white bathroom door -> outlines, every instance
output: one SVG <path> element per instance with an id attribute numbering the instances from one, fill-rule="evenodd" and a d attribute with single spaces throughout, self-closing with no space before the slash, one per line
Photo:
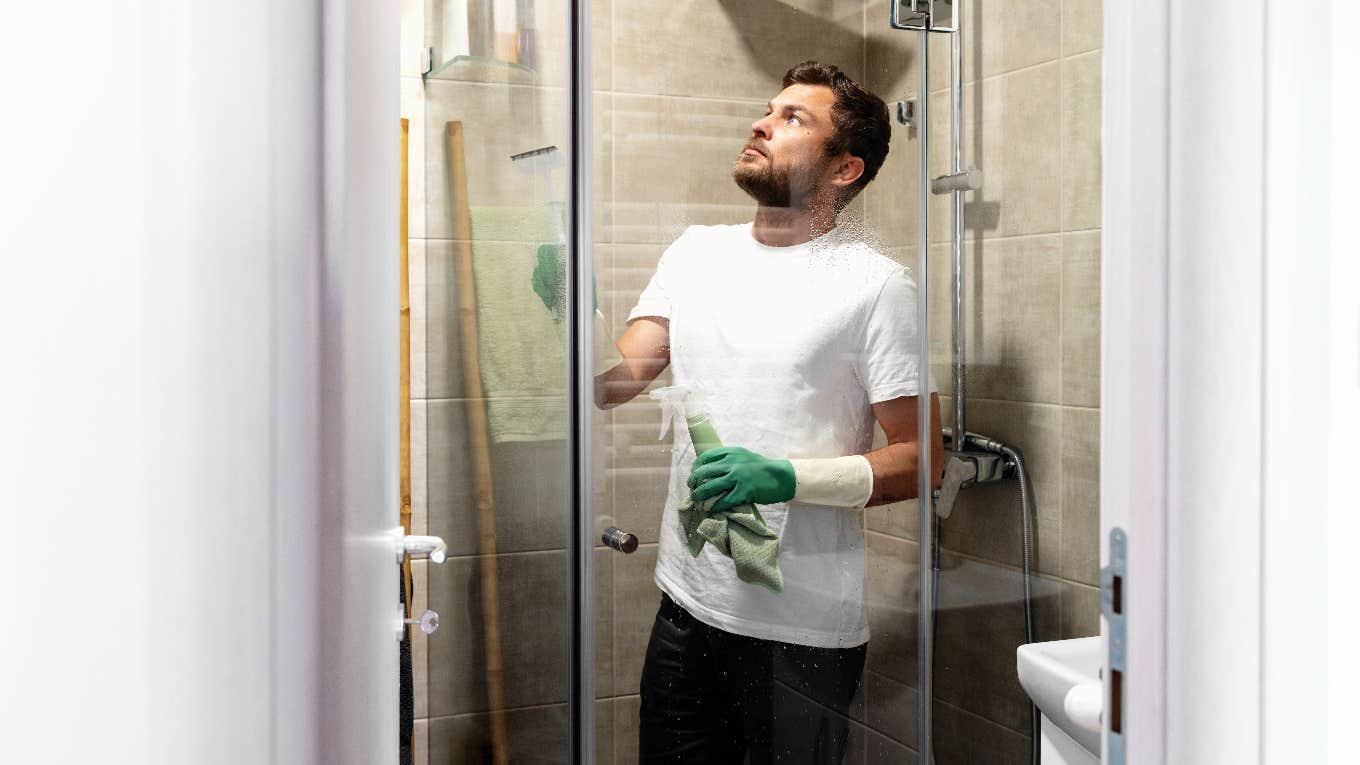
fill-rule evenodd
<path id="1" fill-rule="evenodd" d="M 399 573 L 392 533 L 399 528 L 399 174 L 398 17 L 396 5 L 357 0 L 332 0 L 323 4 L 321 85 L 324 242 L 320 284 L 322 514 L 319 649 L 321 668 L 320 762 L 361 765 L 398 762 Z"/>

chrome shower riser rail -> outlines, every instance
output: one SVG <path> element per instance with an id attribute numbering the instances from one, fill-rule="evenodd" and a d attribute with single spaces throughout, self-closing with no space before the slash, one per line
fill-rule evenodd
<path id="1" fill-rule="evenodd" d="M 918 763 L 933 764 L 932 741 L 934 603 L 934 573 L 927 536 L 933 527 L 934 509 L 931 500 L 934 481 L 930 469 L 918 469 L 918 687 Z M 917 329 L 919 368 L 928 384 L 921 387 L 928 390 L 930 341 L 928 300 L 929 212 L 930 190 L 929 171 L 929 32 L 920 35 L 918 151 L 919 156 L 917 287 Z M 932 442 L 930 406 L 930 395 L 917 395 L 918 419 L 919 468 L 932 465 L 931 448 Z"/>

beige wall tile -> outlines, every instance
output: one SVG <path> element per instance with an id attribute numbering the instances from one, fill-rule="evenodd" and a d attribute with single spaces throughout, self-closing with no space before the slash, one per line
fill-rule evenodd
<path id="1" fill-rule="evenodd" d="M 561 762 L 566 760 L 570 719 L 566 704 L 554 704 L 522 709 L 510 709 L 505 712 L 509 763 L 542 762 L 548 753 L 558 753 Z M 433 765 L 492 762 L 493 752 L 489 714 L 478 713 L 435 717 L 428 720 L 429 738 L 429 762 Z"/>
<path id="2" fill-rule="evenodd" d="M 865 225 L 870 239 L 879 241 L 886 251 L 896 251 L 900 248 L 912 248 L 903 263 L 914 263 L 917 239 L 918 203 L 918 180 L 917 169 L 919 165 L 917 131 L 898 124 L 894 116 L 889 153 L 876 178 L 862 192 Z"/>
<path id="3" fill-rule="evenodd" d="M 1095 51 L 1064 60 L 1061 104 L 1062 176 L 1062 224 L 1065 231 L 1099 228 L 1101 219 L 1101 89 L 1101 52 Z"/>
<path id="4" fill-rule="evenodd" d="M 935 729 L 937 761 L 956 763 L 986 763 L 998 765 L 1027 765 L 1030 761 L 1030 740 L 1027 734 L 998 725 L 954 705 L 937 702 L 935 708 Z"/>
<path id="5" fill-rule="evenodd" d="M 636 400 L 613 410 L 613 431 L 616 447 L 615 461 L 611 467 L 613 490 L 613 514 L 619 526 L 636 535 L 645 543 L 657 541 L 669 483 L 672 451 L 672 435 L 659 439 L 661 409 L 649 399 Z"/>
<path id="6" fill-rule="evenodd" d="M 414 737 L 413 756 L 414 765 L 429 765 L 429 719 L 418 719 L 414 721 L 413 739 Z"/>
<path id="7" fill-rule="evenodd" d="M 916 540 L 919 525 L 917 500 L 906 501 L 868 508 L 865 512 L 865 526 L 866 530 L 894 537 L 901 540 Z"/>
<path id="8" fill-rule="evenodd" d="M 859 77 L 862 69 L 862 5 L 854 0 L 797 0 L 749 2 L 730 0 L 693 0 L 659 5 L 638 0 L 614 0 L 614 88 L 620 92 L 687 96 L 756 98 L 762 103 L 779 91 L 783 73 L 794 64 L 810 58 L 838 65 L 853 77 Z"/>
<path id="9" fill-rule="evenodd" d="M 877 533 L 866 533 L 866 596 L 871 634 L 865 671 L 873 671 L 914 688 L 917 680 L 918 548 L 916 543 Z"/>
<path id="10" fill-rule="evenodd" d="M 1099 552 L 1100 547 L 1099 482 L 1100 410 L 1090 409 L 1063 408 L 1062 481 L 1062 577 L 1094 586 L 1098 584 Z"/>
<path id="11" fill-rule="evenodd" d="M 500 616 L 499 632 L 503 663 L 503 687 L 507 706 L 516 707 L 566 701 L 567 669 L 563 660 L 568 643 L 569 615 L 563 551 L 496 555 Z M 481 600 L 482 574 L 478 557 L 459 557 L 430 569 L 429 606 L 441 615 L 441 631 L 459 638 L 431 640 L 429 698 L 432 717 L 486 710 L 485 636 L 487 631 Z"/>
<path id="12" fill-rule="evenodd" d="M 565 702 L 567 689 L 566 655 L 570 625 L 564 551 L 496 555 L 505 700 L 509 708 Z M 482 571 L 479 556 L 451 558 L 444 565 L 429 568 L 429 604 L 441 617 L 441 631 L 458 638 L 429 641 L 429 710 L 432 717 L 486 711 L 485 637 L 487 628 L 481 603 Z M 610 693 L 613 661 L 613 612 L 600 608 L 596 620 L 597 688 Z M 605 602 L 612 600 L 613 588 L 612 552 L 597 549 L 595 591 Z"/>
<path id="13" fill-rule="evenodd" d="M 426 144 L 428 136 L 425 130 L 425 94 L 423 81 L 418 77 L 402 77 L 400 83 L 401 116 L 408 119 L 408 176 L 407 180 L 408 198 L 408 236 L 414 239 L 424 238 L 426 231 Z"/>
<path id="14" fill-rule="evenodd" d="M 612 205 L 615 243 L 659 243 L 667 246 L 690 224 L 737 223 L 750 220 L 756 206 L 736 185 L 730 176 L 733 164 L 750 131 L 750 124 L 764 113 L 762 103 L 701 99 L 684 99 L 616 94 L 614 98 L 614 195 Z"/>
<path id="15" fill-rule="evenodd" d="M 450 121 L 462 121 L 464 128 L 464 149 L 468 183 L 466 194 L 471 205 L 540 208 L 567 199 L 568 132 L 566 106 L 562 88 L 514 86 L 481 83 L 428 80 L 426 84 L 425 121 L 426 237 L 445 240 L 456 236 L 452 207 L 456 192 L 450 190 L 449 156 L 447 126 Z M 594 134 L 592 157 L 594 223 L 597 241 L 609 241 L 608 198 L 612 181 L 613 134 L 611 96 L 601 91 L 593 94 L 592 129 Z M 531 165 L 518 165 L 510 160 L 511 155 L 548 146 L 558 147 L 557 168 L 544 175 Z"/>
<path id="16" fill-rule="evenodd" d="M 1101 235 L 1099 231 L 1063 235 L 1062 249 L 1062 403 L 1069 405 L 1093 407 L 1100 405 L 1100 346 L 1101 314 L 1100 305 Z"/>
<path id="17" fill-rule="evenodd" d="M 919 33 L 892 29 L 890 25 L 890 10 L 887 0 L 868 0 L 864 4 L 865 28 L 865 51 L 866 73 L 862 84 L 891 105 L 895 101 L 917 94 L 918 76 L 917 64 L 921 42 Z M 946 69 L 941 76 L 940 70 L 932 69 L 932 79 L 949 76 Z M 942 37 L 932 38 L 932 45 L 946 38 Z"/>
<path id="18" fill-rule="evenodd" d="M 865 699 L 865 723 L 869 729 L 915 748 L 918 744 L 918 690 L 876 672 L 865 671 L 862 682 Z"/>
<path id="19" fill-rule="evenodd" d="M 613 687 L 616 694 L 631 694 L 638 691 L 648 642 L 662 594 L 654 582 L 653 575 L 657 558 L 657 545 L 645 544 L 632 554 L 616 558 L 614 570 L 614 676 Z"/>
<path id="20" fill-rule="evenodd" d="M 413 534 L 428 534 L 428 457 L 427 438 L 428 424 L 425 400 L 413 399 L 411 403 L 411 476 L 412 510 L 411 526 Z"/>
<path id="21" fill-rule="evenodd" d="M 1100 592 L 1098 588 L 1068 583 L 1064 592 L 1062 603 L 1062 639 L 1066 639 L 1096 635 L 1100 633 Z"/>
<path id="22" fill-rule="evenodd" d="M 1060 572 L 1060 481 L 1062 434 L 1061 408 L 1051 405 L 1007 402 L 976 399 L 969 402 L 967 413 L 969 430 L 999 439 L 1019 449 L 1025 460 L 1037 513 L 1037 572 L 1056 574 Z M 996 484 L 980 485 L 961 492 L 953 514 L 941 531 L 945 549 L 1018 567 L 1022 558 L 1022 529 L 1018 486 L 1014 480 Z"/>
<path id="23" fill-rule="evenodd" d="M 457 243 L 445 240 L 427 240 L 425 244 L 426 275 L 423 304 L 425 344 L 425 396 L 429 398 L 459 398 L 466 395 L 462 362 L 462 336 L 460 330 L 457 273 L 455 262 Z"/>
<path id="24" fill-rule="evenodd" d="M 964 219 L 965 235 L 975 238 L 1001 237 L 1057 232 L 1060 225 L 1060 146 L 1051 112 L 1060 101 L 1062 65 L 1056 61 L 1006 74 L 990 77 L 964 87 L 962 146 L 963 167 L 980 167 L 984 177 L 982 190 L 965 194 Z M 950 99 L 946 92 L 932 94 L 931 177 L 950 172 Z M 932 241 L 948 241 L 953 226 L 949 195 L 933 195 L 930 228 Z"/>
<path id="25" fill-rule="evenodd" d="M 1062 16 L 1063 32 L 1063 55 L 1068 56 L 1099 48 L 1103 46 L 1103 0 L 1063 0 Z"/>
<path id="26" fill-rule="evenodd" d="M 427 0 L 400 0 L 400 74 L 404 77 L 412 76 L 419 77 L 421 73 L 422 50 L 425 46 L 425 16 Z"/>
<path id="27" fill-rule="evenodd" d="M 427 359 L 426 338 L 426 322 L 427 318 L 426 303 L 426 240 L 413 238 L 408 241 L 408 283 L 410 306 L 410 395 L 413 401 L 426 398 Z"/>
<path id="28" fill-rule="evenodd" d="M 1013 0 L 986 0 L 985 3 L 959 3 L 962 23 L 961 52 L 964 82 L 973 82 L 980 75 L 985 78 L 1058 59 L 1061 55 L 1062 17 L 1049 5 Z M 940 34 L 931 40 L 931 91 L 944 90 L 950 86 L 950 39 Z"/>
<path id="29" fill-rule="evenodd" d="M 603 765 L 614 761 L 616 747 L 614 742 L 615 730 L 614 718 L 615 710 L 615 704 L 613 698 L 597 698 L 595 706 L 595 727 L 596 749 L 594 762 Z"/>
<path id="30" fill-rule="evenodd" d="M 614 696 L 614 665 L 615 661 L 614 642 L 615 566 L 622 554 L 597 544 L 594 554 L 594 587 L 593 592 L 595 611 L 595 685 L 597 698 Z"/>
<path id="31" fill-rule="evenodd" d="M 615 765 L 635 765 L 639 762 L 638 751 L 638 737 L 640 706 L 640 695 L 630 695 L 616 698 L 614 702 L 614 719 Z"/>
<path id="32" fill-rule="evenodd" d="M 547 550 L 565 547 L 569 497 L 568 455 L 566 441 L 500 443 L 491 445 L 492 488 L 498 552 Z M 467 400 L 431 400 L 426 404 L 428 443 L 428 531 L 446 539 L 452 555 L 469 555 L 478 553 L 479 524 L 475 500 L 475 483 L 466 422 Z"/>
<path id="33" fill-rule="evenodd" d="M 971 398 L 1057 403 L 1061 398 L 1061 240 L 1057 235 L 1009 239 L 986 239 L 964 242 L 965 289 L 964 299 L 967 397 Z M 940 301 L 948 306 L 950 298 L 941 295 Z M 948 359 L 947 347 L 940 359 Z"/>
<path id="34" fill-rule="evenodd" d="M 520 171 L 510 160 L 511 155 L 551 145 L 567 152 L 567 132 L 565 106 L 561 89 L 538 88 L 429 80 L 427 84 L 426 119 L 427 238 L 454 238 L 447 132 L 447 123 L 455 120 L 463 122 L 469 203 L 475 206 L 543 205 L 554 199 L 565 199 L 565 174 L 558 169 L 546 184 L 536 173 Z"/>
<path id="35" fill-rule="evenodd" d="M 657 265 L 666 245 L 658 243 L 638 245 L 619 244 L 612 246 L 608 279 L 613 308 L 611 319 L 621 333 L 625 327 L 628 314 L 637 303 L 637 299 L 655 273 Z"/>
<path id="36" fill-rule="evenodd" d="M 945 553 L 941 563 L 936 634 L 935 697 L 1020 732 L 1028 729 L 1030 703 L 1015 674 L 1015 652 L 1018 645 L 1027 642 L 1023 594 L 1023 576 L 1013 568 L 957 558 Z M 1032 581 L 1036 641 L 1058 637 L 1062 585 L 1035 577 Z"/>

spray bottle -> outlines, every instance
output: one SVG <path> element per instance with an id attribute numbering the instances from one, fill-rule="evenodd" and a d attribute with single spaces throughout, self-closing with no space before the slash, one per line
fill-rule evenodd
<path id="1" fill-rule="evenodd" d="M 685 386 L 670 386 L 653 390 L 650 394 L 651 398 L 659 402 L 662 408 L 662 425 L 659 438 L 664 438 L 674 422 L 685 421 L 696 456 L 706 451 L 723 445 L 720 440 L 712 423 L 706 406 L 701 398 L 695 395 Z"/>

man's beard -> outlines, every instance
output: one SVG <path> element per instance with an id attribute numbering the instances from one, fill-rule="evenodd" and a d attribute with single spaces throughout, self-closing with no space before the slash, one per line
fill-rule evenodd
<path id="1" fill-rule="evenodd" d="M 762 206 L 772 208 L 806 208 L 816 188 L 811 180 L 819 168 L 798 168 L 792 173 L 783 168 L 776 168 L 769 156 L 763 156 L 765 163 L 741 155 L 733 168 L 733 177 L 738 186 Z"/>

